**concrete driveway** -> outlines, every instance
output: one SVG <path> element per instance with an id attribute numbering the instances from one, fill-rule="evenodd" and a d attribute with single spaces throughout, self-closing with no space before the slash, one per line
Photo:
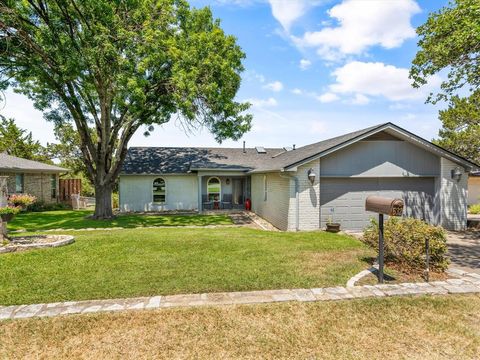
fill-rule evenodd
<path id="1" fill-rule="evenodd" d="M 469 230 L 464 232 L 449 232 L 448 234 L 447 243 L 451 260 L 451 267 L 470 272 L 474 272 L 480 274 L 480 229 L 473 230 Z"/>

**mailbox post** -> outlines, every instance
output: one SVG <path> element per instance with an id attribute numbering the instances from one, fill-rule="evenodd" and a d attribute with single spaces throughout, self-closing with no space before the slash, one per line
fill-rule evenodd
<path id="1" fill-rule="evenodd" d="M 401 216 L 403 212 L 404 202 L 400 199 L 393 199 L 384 197 L 376 196 L 369 196 L 366 200 L 365 210 L 373 212 L 378 213 L 379 227 L 379 274 L 378 278 L 380 283 L 384 283 L 384 215 L 395 216 Z"/>

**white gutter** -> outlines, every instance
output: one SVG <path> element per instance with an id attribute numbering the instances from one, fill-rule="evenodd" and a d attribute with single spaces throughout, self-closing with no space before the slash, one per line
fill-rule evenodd
<path id="1" fill-rule="evenodd" d="M 285 179 L 294 180 L 295 184 L 295 190 L 296 206 L 295 225 L 295 231 L 299 231 L 299 185 L 299 181 L 297 176 L 289 175 L 285 175 L 281 173 L 280 172 L 280 177 Z"/>

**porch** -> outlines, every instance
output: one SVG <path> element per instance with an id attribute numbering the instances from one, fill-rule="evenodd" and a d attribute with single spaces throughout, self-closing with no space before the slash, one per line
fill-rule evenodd
<path id="1" fill-rule="evenodd" d="M 232 210 L 243 210 L 245 207 L 245 200 L 251 196 L 250 191 L 251 185 L 249 176 L 233 174 L 222 175 L 210 174 L 199 174 L 199 194 L 201 194 L 199 201 L 199 211 L 209 210 L 209 211 Z"/>

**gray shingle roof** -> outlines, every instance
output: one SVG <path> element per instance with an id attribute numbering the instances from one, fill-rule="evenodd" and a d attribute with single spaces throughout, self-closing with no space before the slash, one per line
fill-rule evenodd
<path id="1" fill-rule="evenodd" d="M 288 151 L 282 148 L 267 148 L 265 153 L 258 153 L 255 148 L 247 148 L 244 154 L 243 148 L 225 148 L 161 147 L 133 147 L 129 148 L 122 170 L 122 174 L 151 174 L 186 173 L 192 170 L 208 169 L 217 170 L 258 171 L 273 171 L 278 170 L 315 155 L 370 131 L 381 125 L 354 132 Z"/>
<path id="2" fill-rule="evenodd" d="M 156 147 L 131 147 L 128 151 L 122 170 L 122 174 L 140 174 L 185 173 L 191 170 L 209 169 L 224 170 L 249 171 L 267 162 L 272 160 L 272 156 L 284 150 L 282 149 L 265 149 L 266 153 L 259 154 L 255 149 L 247 148 L 244 153 L 242 148 L 212 148 Z"/>
<path id="3" fill-rule="evenodd" d="M 70 171 L 68 169 L 62 168 L 54 165 L 46 164 L 37 161 L 29 160 L 9 155 L 5 153 L 0 153 L 0 171 L 13 172 L 24 172 L 28 171 L 39 172 L 48 172 L 57 173 Z"/>

